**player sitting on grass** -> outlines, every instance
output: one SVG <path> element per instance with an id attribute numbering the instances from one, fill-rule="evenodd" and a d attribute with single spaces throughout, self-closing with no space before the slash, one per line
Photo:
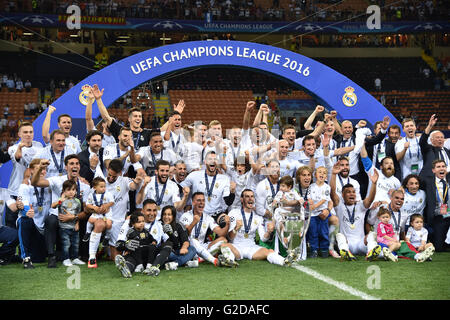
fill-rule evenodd
<path id="1" fill-rule="evenodd" d="M 435 249 L 432 243 L 427 243 L 428 232 L 426 228 L 423 227 L 424 221 L 423 216 L 419 214 L 413 214 L 410 218 L 410 226 L 405 237 L 405 241 L 409 243 L 415 247 L 421 254 L 416 260 L 418 262 L 423 262 L 431 257 L 434 253 Z"/>
<path id="2" fill-rule="evenodd" d="M 353 254 L 366 254 L 366 259 L 371 261 L 380 254 L 381 248 L 376 242 L 371 231 L 365 240 L 364 229 L 364 218 L 367 210 L 371 205 L 376 193 L 376 184 L 379 176 L 377 171 L 373 171 L 373 175 L 369 177 L 372 183 L 368 196 L 363 200 L 358 200 L 355 188 L 352 184 L 345 184 L 342 188 L 342 198 L 336 193 L 336 177 L 343 168 L 338 161 L 333 167 L 330 181 L 331 193 L 331 198 L 333 202 L 335 210 L 340 222 L 340 231 L 336 236 L 337 243 L 340 251 L 341 259 L 352 261 L 357 259 Z"/>

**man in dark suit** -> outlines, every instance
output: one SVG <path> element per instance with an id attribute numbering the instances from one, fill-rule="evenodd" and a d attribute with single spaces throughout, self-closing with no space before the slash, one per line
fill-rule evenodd
<path id="1" fill-rule="evenodd" d="M 432 236 L 432 241 L 435 247 L 436 251 L 444 251 L 446 235 L 450 226 L 450 216 L 449 205 L 450 173 L 447 173 L 446 165 L 444 160 L 437 159 L 432 162 L 432 169 L 433 177 L 426 177 L 423 179 L 425 187 L 426 197 L 426 206 L 424 212 L 427 224 L 433 229 Z"/>
<path id="2" fill-rule="evenodd" d="M 437 118 L 435 114 L 433 114 L 430 119 L 428 125 L 425 129 L 420 139 L 419 143 L 424 160 L 423 167 L 420 173 L 420 178 L 430 177 L 434 177 L 432 170 L 432 164 L 435 159 L 440 159 L 444 161 L 448 171 L 450 167 L 450 151 L 446 148 L 444 146 L 445 141 L 443 133 L 440 131 L 435 131 L 431 132 L 431 130 L 436 123 L 437 122 Z M 428 136 L 430 138 L 431 146 L 428 142 Z"/>
<path id="3" fill-rule="evenodd" d="M 80 175 L 84 178 L 90 183 L 91 183 L 96 174 L 96 171 L 100 173 L 101 171 L 105 176 L 105 168 L 103 162 L 103 154 L 104 148 L 102 148 L 102 143 L 103 133 L 97 130 L 90 130 L 86 136 L 86 141 L 88 145 L 88 148 L 78 154 L 80 161 Z"/>

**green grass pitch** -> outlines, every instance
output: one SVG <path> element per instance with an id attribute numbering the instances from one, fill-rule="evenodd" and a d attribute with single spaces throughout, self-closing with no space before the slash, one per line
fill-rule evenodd
<path id="1" fill-rule="evenodd" d="M 343 300 L 360 298 L 291 267 L 282 267 L 270 264 L 266 261 L 254 261 L 242 260 L 238 268 L 218 268 L 204 262 L 197 268 L 180 268 L 175 271 L 162 270 L 158 277 L 150 277 L 143 274 L 134 274 L 132 279 L 123 279 L 112 261 L 98 260 L 99 269 L 88 269 L 86 265 L 79 267 L 78 272 L 67 273 L 68 269 L 59 263 L 57 269 L 48 269 L 46 263 L 36 264 L 34 270 L 25 270 L 20 263 L 0 267 L 0 300 L 22 299 L 29 300 L 100 300 L 140 300 L 144 299 L 155 300 Z M 389 300 L 450 300 L 450 252 L 434 254 L 432 262 L 418 263 L 414 261 L 401 259 L 396 263 L 380 260 L 369 263 L 359 256 L 357 261 L 349 262 L 331 258 L 308 259 L 299 264 L 374 297 Z M 378 282 L 370 282 L 373 276 L 379 276 Z M 378 287 L 373 288 L 373 283 L 379 283 Z M 369 265 L 380 267 L 368 269 Z"/>

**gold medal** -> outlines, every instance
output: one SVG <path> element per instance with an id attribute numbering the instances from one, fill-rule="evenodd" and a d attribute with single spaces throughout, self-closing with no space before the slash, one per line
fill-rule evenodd
<path id="1" fill-rule="evenodd" d="M 62 176 L 64 174 L 61 172 L 60 171 L 59 176 Z"/>
<path id="2" fill-rule="evenodd" d="M 211 196 L 208 196 L 208 201 L 211 201 Z"/>
<path id="3" fill-rule="evenodd" d="M 42 212 L 43 211 L 43 207 L 41 206 L 39 206 L 38 209 L 39 212 Z"/>
<path id="4" fill-rule="evenodd" d="M 351 224 L 350 227 L 351 229 L 355 229 L 355 224 Z"/>
<path id="5" fill-rule="evenodd" d="M 248 233 L 245 233 L 244 235 L 244 239 L 245 237 L 246 239 L 249 237 Z"/>
<path id="6" fill-rule="evenodd" d="M 157 210 L 159 211 L 160 210 L 160 206 L 157 206 Z"/>

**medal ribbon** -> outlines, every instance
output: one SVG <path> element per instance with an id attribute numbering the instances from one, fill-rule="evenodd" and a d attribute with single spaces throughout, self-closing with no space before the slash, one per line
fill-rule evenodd
<path id="1" fill-rule="evenodd" d="M 205 178 L 206 190 L 208 197 L 211 197 L 213 190 L 217 175 L 217 172 L 214 176 L 212 181 L 211 188 L 209 185 L 208 176 L 205 169 Z"/>
<path id="2" fill-rule="evenodd" d="M 41 188 L 41 190 L 40 195 L 37 188 L 38 187 L 34 187 L 34 193 L 36 197 L 37 201 L 39 207 L 42 207 L 43 205 L 45 192 L 44 188 Z"/>
<path id="3" fill-rule="evenodd" d="M 200 232 L 202 224 L 203 218 L 203 213 L 202 215 L 199 222 L 196 224 L 195 228 L 194 232 L 195 230 L 195 239 L 198 239 Z"/>
<path id="4" fill-rule="evenodd" d="M 267 179 L 268 181 L 271 189 L 272 197 L 272 198 L 276 198 L 275 197 L 279 190 L 279 187 L 280 185 L 278 180 L 277 184 L 277 188 L 275 193 L 275 191 L 272 183 L 270 181 L 268 177 Z"/>
<path id="5" fill-rule="evenodd" d="M 353 225 L 355 221 L 355 214 L 356 204 L 354 204 L 353 210 L 351 214 L 350 215 L 350 211 L 346 205 L 345 206 L 345 207 L 347 211 L 350 223 Z"/>
<path id="6" fill-rule="evenodd" d="M 253 211 L 252 211 L 247 225 L 247 219 L 246 221 L 245 213 L 243 208 L 241 208 L 241 214 L 243 218 L 244 229 L 246 234 L 248 234 L 250 230 L 251 225 L 253 217 Z"/>
<path id="7" fill-rule="evenodd" d="M 167 185 L 167 182 L 163 184 L 163 187 L 160 194 L 159 193 L 159 189 L 157 180 L 159 179 L 156 176 L 155 183 L 155 187 L 156 199 L 155 199 L 158 206 L 160 206 L 162 202 L 164 195 L 165 190 Z"/>
<path id="8" fill-rule="evenodd" d="M 94 201 L 96 206 L 99 207 L 103 204 L 104 197 L 104 193 L 102 193 L 100 199 L 100 203 L 98 202 L 96 197 L 96 193 L 94 193 L 93 196 Z"/>
<path id="9" fill-rule="evenodd" d="M 50 148 L 50 152 L 54 162 L 55 166 L 60 174 L 62 174 L 64 169 L 64 156 L 65 150 L 62 150 L 61 155 L 60 162 L 58 165 L 55 154 L 52 148 Z"/>

